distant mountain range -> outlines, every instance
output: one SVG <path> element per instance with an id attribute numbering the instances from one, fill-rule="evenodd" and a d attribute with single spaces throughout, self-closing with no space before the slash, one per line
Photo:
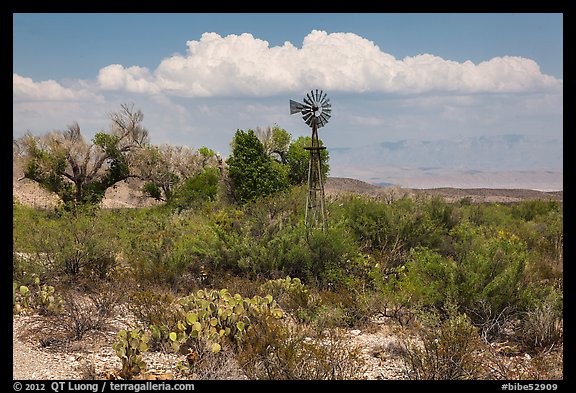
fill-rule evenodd
<path id="1" fill-rule="evenodd" d="M 501 188 L 509 186 L 538 189 L 562 189 L 563 155 L 563 142 L 561 138 L 512 134 L 493 136 L 465 137 L 452 139 L 387 141 L 355 148 L 329 148 L 331 176 L 352 177 L 380 185 L 395 184 L 418 188 L 435 187 L 492 187 Z"/>

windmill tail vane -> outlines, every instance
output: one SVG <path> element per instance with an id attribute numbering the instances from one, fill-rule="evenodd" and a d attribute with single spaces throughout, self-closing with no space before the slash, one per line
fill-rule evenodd
<path id="1" fill-rule="evenodd" d="M 322 176 L 322 167 L 321 152 L 326 148 L 320 145 L 318 135 L 318 129 L 326 125 L 331 116 L 331 104 L 326 94 L 321 90 L 316 89 L 307 93 L 302 103 L 290 99 L 290 114 L 301 113 L 304 121 L 312 130 L 311 146 L 305 148 L 310 154 L 308 169 L 308 193 L 307 195 L 305 221 L 308 228 L 321 227 L 323 231 L 327 227 L 326 216 L 324 186 Z"/>

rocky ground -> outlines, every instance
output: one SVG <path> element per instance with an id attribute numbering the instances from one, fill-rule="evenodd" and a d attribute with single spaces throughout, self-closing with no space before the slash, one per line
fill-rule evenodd
<path id="1" fill-rule="evenodd" d="M 91 380 L 113 378 L 121 368 L 121 364 L 112 347 L 117 331 L 129 327 L 127 319 L 117 316 L 110 319 L 109 326 L 101 331 L 88 333 L 81 340 L 61 342 L 45 339 L 51 335 L 46 334 L 48 320 L 38 315 L 15 315 L 13 319 L 13 380 L 77 380 L 86 379 Z M 390 319 L 374 320 L 363 329 L 350 329 L 345 334 L 349 336 L 350 344 L 359 348 L 364 362 L 364 372 L 358 378 L 372 380 L 397 380 L 405 378 L 404 365 L 400 355 L 401 348 L 400 329 L 395 322 Z M 179 361 L 185 361 L 185 357 L 171 352 L 151 351 L 143 353 L 143 358 L 147 365 L 146 372 L 139 377 L 145 379 L 182 379 L 190 377 L 176 372 L 176 367 Z M 228 374 L 226 379 L 246 379 L 239 369 Z"/>

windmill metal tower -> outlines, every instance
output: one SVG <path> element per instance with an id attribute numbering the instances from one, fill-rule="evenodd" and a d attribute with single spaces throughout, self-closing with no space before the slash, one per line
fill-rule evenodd
<path id="1" fill-rule="evenodd" d="M 324 186 L 322 176 L 322 168 L 321 151 L 327 148 L 320 146 L 318 135 L 318 128 L 323 127 L 331 116 L 331 106 L 330 101 L 322 90 L 311 90 L 304 98 L 302 103 L 290 100 L 290 114 L 301 113 L 305 122 L 311 127 L 312 131 L 311 146 L 304 148 L 310 152 L 308 175 L 308 189 L 306 205 L 305 222 L 308 228 L 315 228 L 319 227 L 323 230 L 327 228 Z"/>

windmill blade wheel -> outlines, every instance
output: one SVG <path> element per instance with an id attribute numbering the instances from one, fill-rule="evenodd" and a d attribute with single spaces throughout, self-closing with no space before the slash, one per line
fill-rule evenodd
<path id="1" fill-rule="evenodd" d="M 324 91 L 319 89 L 310 90 L 303 99 L 303 103 L 290 100 L 290 114 L 301 113 L 303 119 L 308 126 L 312 127 L 315 125 L 319 128 L 326 125 L 331 116 L 331 104 L 329 99 Z"/>

